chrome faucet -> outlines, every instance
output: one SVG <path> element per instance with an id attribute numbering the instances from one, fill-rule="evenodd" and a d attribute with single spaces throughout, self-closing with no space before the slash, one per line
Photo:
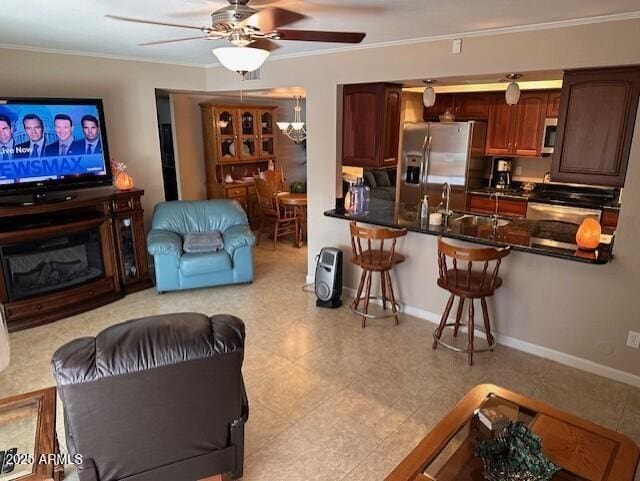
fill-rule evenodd
<path id="1" fill-rule="evenodd" d="M 490 199 L 495 196 L 495 209 L 494 213 L 491 217 L 493 222 L 493 227 L 495 230 L 498 226 L 499 214 L 499 197 L 500 197 L 498 193 L 494 193 L 490 194 L 489 199 Z"/>
<path id="2" fill-rule="evenodd" d="M 445 203 L 445 208 L 444 212 L 442 212 L 445 216 L 449 216 L 453 213 L 450 209 L 450 205 L 451 187 L 449 183 L 445 182 L 443 185 L 442 198 Z"/>

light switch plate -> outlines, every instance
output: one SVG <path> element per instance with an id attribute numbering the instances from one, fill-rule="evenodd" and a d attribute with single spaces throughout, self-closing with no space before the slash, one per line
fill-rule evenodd
<path id="1" fill-rule="evenodd" d="M 454 39 L 452 43 L 452 54 L 459 54 L 461 53 L 462 39 Z"/>
<path id="2" fill-rule="evenodd" d="M 629 331 L 628 339 L 627 342 L 627 346 L 638 349 L 639 347 L 640 349 L 640 332 L 633 331 Z"/>

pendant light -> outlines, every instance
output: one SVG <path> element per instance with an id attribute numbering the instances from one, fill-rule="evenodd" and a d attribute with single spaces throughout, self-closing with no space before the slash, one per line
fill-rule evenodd
<path id="1" fill-rule="evenodd" d="M 429 79 L 422 81 L 425 83 L 426 87 L 423 94 L 423 103 L 426 108 L 430 108 L 435 104 L 436 98 L 436 93 L 432 85 L 438 81 Z"/>
<path id="2" fill-rule="evenodd" d="M 248 72 L 254 71 L 261 67 L 271 52 L 263 49 L 244 46 L 235 46 L 233 47 L 224 47 L 213 49 L 212 52 L 224 67 L 232 71 L 239 73 L 241 76 Z"/>
<path id="3" fill-rule="evenodd" d="M 304 123 L 301 118 L 302 107 L 300 105 L 300 100 L 301 96 L 294 96 L 296 103 L 294 110 L 294 118 L 293 122 L 275 122 L 284 135 L 285 135 L 296 144 L 301 144 L 307 138 L 307 132 Z"/>
<path id="4" fill-rule="evenodd" d="M 511 81 L 507 87 L 505 94 L 505 100 L 508 105 L 515 105 L 518 103 L 520 96 L 520 88 L 517 82 L 518 79 L 522 77 L 522 74 L 512 73 L 505 77 Z"/>

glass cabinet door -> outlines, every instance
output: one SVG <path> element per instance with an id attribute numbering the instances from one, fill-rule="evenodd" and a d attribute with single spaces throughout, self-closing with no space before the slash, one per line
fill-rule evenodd
<path id="1" fill-rule="evenodd" d="M 273 117 L 273 113 L 270 111 L 262 111 L 260 117 L 260 129 L 261 135 L 273 135 L 274 133 L 273 127 L 274 127 Z"/>
<path id="2" fill-rule="evenodd" d="M 218 130 L 218 134 L 222 136 L 234 136 L 236 133 L 234 127 L 234 117 L 233 112 L 230 108 L 229 110 L 218 110 L 216 113 L 216 127 Z"/>
<path id="3" fill-rule="evenodd" d="M 121 256 L 124 278 L 123 280 L 125 284 L 138 278 L 138 271 L 135 250 L 135 244 L 133 231 L 132 220 L 130 217 L 118 219 L 118 234 L 120 238 Z"/>
<path id="4" fill-rule="evenodd" d="M 237 142 L 238 139 L 236 110 L 232 109 L 216 109 L 215 118 L 215 128 L 217 132 L 217 143 L 216 147 L 218 151 L 218 158 L 221 163 L 238 161 Z"/>
<path id="5" fill-rule="evenodd" d="M 239 153 L 238 153 L 240 160 L 253 160 L 258 158 L 258 143 L 259 137 L 257 125 L 258 123 L 257 116 L 257 111 L 253 110 L 240 110 L 240 119 L 241 131 L 239 141 Z"/>
<path id="6" fill-rule="evenodd" d="M 259 150 L 259 155 L 260 159 L 270 159 L 275 157 L 275 140 L 274 136 L 275 122 L 273 110 L 259 110 L 260 129 Z"/>
<path id="7" fill-rule="evenodd" d="M 240 116 L 241 128 L 241 136 L 253 136 L 257 134 L 256 123 L 256 112 L 252 110 L 241 110 Z"/>

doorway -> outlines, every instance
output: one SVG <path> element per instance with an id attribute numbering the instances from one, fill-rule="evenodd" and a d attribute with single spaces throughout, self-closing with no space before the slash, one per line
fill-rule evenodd
<path id="1" fill-rule="evenodd" d="M 156 95 L 157 116 L 162 170 L 165 199 L 167 201 L 179 200 L 178 181 L 173 140 L 173 130 L 170 100 L 169 95 Z"/>

